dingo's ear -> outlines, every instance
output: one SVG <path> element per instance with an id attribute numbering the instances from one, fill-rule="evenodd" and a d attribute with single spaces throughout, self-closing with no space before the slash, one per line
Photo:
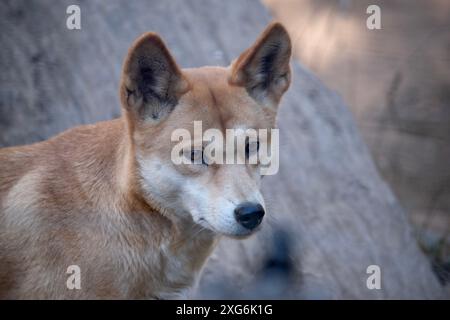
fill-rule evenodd
<path id="1" fill-rule="evenodd" d="M 140 118 L 157 120 L 162 119 L 170 113 L 176 105 L 180 96 L 189 90 L 189 85 L 178 66 L 170 54 L 160 37 L 154 33 L 146 33 L 136 40 L 132 47 L 130 48 L 124 64 L 120 91 L 121 101 L 126 110 L 135 113 Z"/>
<path id="2" fill-rule="evenodd" d="M 290 64 L 291 50 L 292 52 L 290 38 L 285 28 L 279 23 L 271 23 L 257 40 L 254 45 L 241 54 L 239 58 L 233 62 L 231 75 L 229 80 L 231 84 L 245 87 L 250 95 L 260 103 L 272 105 L 277 105 L 284 92 L 288 89 L 291 78 Z"/>

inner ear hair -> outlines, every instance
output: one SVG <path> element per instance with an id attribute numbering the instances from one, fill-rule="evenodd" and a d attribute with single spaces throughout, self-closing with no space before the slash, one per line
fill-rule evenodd
<path id="1" fill-rule="evenodd" d="M 233 64 L 230 79 L 230 83 L 234 85 L 244 86 L 252 97 L 259 102 L 266 103 L 268 102 L 277 104 L 284 92 L 288 89 L 291 78 L 290 63 L 291 51 L 292 51 L 290 38 L 285 28 L 279 23 L 270 24 L 257 40 L 254 45 L 245 51 Z"/>
<path id="2" fill-rule="evenodd" d="M 124 63 L 121 85 L 121 100 L 124 107 L 129 111 L 136 114 L 141 118 L 156 120 L 160 120 L 169 114 L 177 104 L 182 94 L 189 90 L 189 84 L 167 48 L 159 36 L 154 33 L 146 33 L 136 40 L 130 49 Z"/>

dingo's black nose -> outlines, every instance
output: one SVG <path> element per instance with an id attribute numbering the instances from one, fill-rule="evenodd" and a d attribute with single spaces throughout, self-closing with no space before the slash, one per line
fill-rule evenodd
<path id="1" fill-rule="evenodd" d="M 259 204 L 246 202 L 238 205 L 234 211 L 235 217 L 240 224 L 247 229 L 251 230 L 257 227 L 261 222 L 265 213 L 263 207 Z"/>

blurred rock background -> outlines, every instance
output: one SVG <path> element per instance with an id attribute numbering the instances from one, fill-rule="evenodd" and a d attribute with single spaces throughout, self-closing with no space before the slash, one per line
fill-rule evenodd
<path id="1" fill-rule="evenodd" d="M 302 63 L 315 72 L 327 85 L 341 94 L 351 109 L 358 126 L 382 175 L 392 188 L 407 211 L 416 228 L 418 240 L 431 259 L 438 274 L 443 282 L 450 281 L 450 79 L 450 0 L 413 1 L 409 0 L 373 0 L 369 1 L 341 0 L 263 0 L 275 17 L 286 25 L 294 40 L 295 53 Z M 381 8 L 381 30 L 370 30 L 366 27 L 367 7 L 373 3 Z"/>

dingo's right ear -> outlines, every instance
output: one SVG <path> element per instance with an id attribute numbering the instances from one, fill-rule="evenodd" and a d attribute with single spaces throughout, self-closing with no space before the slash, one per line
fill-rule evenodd
<path id="1" fill-rule="evenodd" d="M 170 54 L 164 43 L 158 35 L 154 33 L 146 33 L 136 40 L 130 49 L 124 63 L 120 91 L 121 101 L 124 108 L 128 111 L 134 113 L 141 119 L 151 119 L 155 121 L 165 118 L 173 109 L 177 105 L 179 97 L 189 90 L 189 85 L 178 66 Z"/>

